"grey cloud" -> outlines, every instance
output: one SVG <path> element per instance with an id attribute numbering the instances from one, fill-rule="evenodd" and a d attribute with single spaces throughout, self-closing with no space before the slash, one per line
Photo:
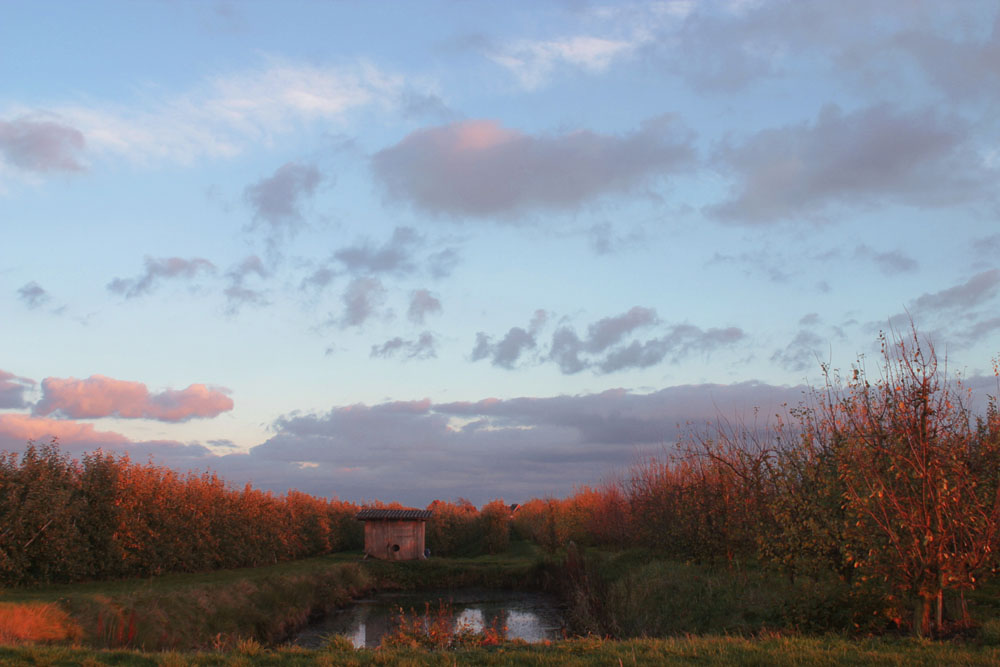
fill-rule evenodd
<path id="1" fill-rule="evenodd" d="M 410 297 L 410 302 L 407 313 L 408 319 L 416 324 L 423 324 L 426 317 L 431 314 L 437 314 L 442 312 L 442 307 L 441 302 L 426 289 L 418 289 L 411 292 Z"/>
<path id="2" fill-rule="evenodd" d="M 497 497 L 513 500 L 570 493 L 575 486 L 596 482 L 647 452 L 659 451 L 682 438 L 689 424 L 712 422 L 721 417 L 750 416 L 756 407 L 764 416 L 783 411 L 783 404 L 794 404 L 801 398 L 804 387 L 785 387 L 747 382 L 733 385 L 688 385 L 667 388 L 650 394 L 638 394 L 619 389 L 586 395 L 444 403 L 420 401 L 334 407 L 326 413 L 281 418 L 273 426 L 276 435 L 233 462 L 252 470 L 270 467 L 283 485 L 309 490 L 308 484 L 326 484 L 326 494 L 336 493 L 342 498 L 394 499 L 422 506 L 434 498 L 467 497 L 478 503 Z M 306 472 L 290 465 L 299 460 L 318 464 L 317 480 L 305 480 Z"/>
<path id="3" fill-rule="evenodd" d="M 369 357 L 378 358 L 388 358 L 400 355 L 408 359 L 424 359 L 436 357 L 436 340 L 432 333 L 424 331 L 416 340 L 405 340 L 400 337 L 395 337 L 379 345 L 372 345 Z"/>
<path id="4" fill-rule="evenodd" d="M 403 92 L 399 97 L 398 102 L 402 115 L 408 119 L 423 118 L 451 119 L 457 114 L 437 95 L 417 92 L 412 90 Z"/>
<path id="5" fill-rule="evenodd" d="M 507 333 L 493 348 L 493 364 L 506 368 L 513 368 L 523 352 L 536 346 L 536 341 L 532 334 L 519 327 L 513 327 Z"/>
<path id="6" fill-rule="evenodd" d="M 802 326 L 811 326 L 819 324 L 821 319 L 818 313 L 813 312 L 807 314 L 801 318 L 798 323 Z"/>
<path id="7" fill-rule="evenodd" d="M 361 277 L 353 280 L 347 287 L 343 295 L 344 311 L 341 321 L 341 326 L 345 327 L 362 325 L 372 316 L 384 297 L 385 290 L 380 280 L 369 277 Z"/>
<path id="8" fill-rule="evenodd" d="M 786 258 L 776 257 L 773 253 L 766 251 L 745 251 L 736 255 L 724 254 L 716 252 L 706 265 L 719 264 L 735 264 L 743 265 L 743 273 L 748 276 L 756 274 L 762 275 L 772 282 L 777 283 L 786 283 L 790 280 L 791 276 L 788 270 L 789 263 Z"/>
<path id="9" fill-rule="evenodd" d="M 658 322 L 657 313 L 653 309 L 636 306 L 621 315 L 604 318 L 588 326 L 588 336 L 585 346 L 586 351 L 592 353 L 598 353 L 619 342 L 627 335 L 639 328 L 648 327 Z"/>
<path id="10" fill-rule="evenodd" d="M 788 370 L 795 371 L 804 371 L 811 367 L 818 368 L 818 352 L 828 341 L 809 329 L 802 329 L 796 335 L 794 339 L 783 348 L 775 351 L 771 357 L 771 361 L 780 365 Z"/>
<path id="11" fill-rule="evenodd" d="M 253 210 L 255 219 L 264 221 L 274 229 L 293 227 L 303 219 L 300 209 L 303 200 L 311 196 L 323 178 L 318 168 L 314 165 L 302 164 L 290 162 L 280 167 L 269 177 L 263 179 L 247 187 L 244 192 L 244 197 Z"/>
<path id="12" fill-rule="evenodd" d="M 414 250 L 422 241 L 420 235 L 411 227 L 396 227 L 390 240 L 380 247 L 374 247 L 368 242 L 344 248 L 335 252 L 334 257 L 349 273 L 392 273 L 401 275 L 412 274 L 416 268 L 413 258 Z"/>
<path id="13" fill-rule="evenodd" d="M 510 369 L 514 368 L 524 352 L 536 347 L 536 341 L 533 334 L 520 327 L 512 327 L 499 342 L 493 343 L 491 338 L 481 331 L 477 333 L 476 344 L 469 358 L 474 361 L 490 357 L 492 365 Z"/>
<path id="14" fill-rule="evenodd" d="M 570 327 L 561 327 L 554 332 L 549 352 L 549 358 L 556 362 L 563 374 L 575 374 L 587 368 L 590 364 L 581 360 L 580 355 L 583 349 L 583 344 L 578 335 Z"/>
<path id="15" fill-rule="evenodd" d="M 527 330 L 521 327 L 512 327 L 496 344 L 485 332 L 477 332 L 476 342 L 470 356 L 471 361 L 476 361 L 490 357 L 492 365 L 513 370 L 524 353 L 537 347 L 536 337 L 548 319 L 548 313 L 540 309 L 533 314 Z"/>
<path id="16" fill-rule="evenodd" d="M 85 141 L 82 133 L 74 128 L 51 121 L 22 119 L 10 121 L 0 121 L 0 155 L 7 162 L 15 167 L 28 171 L 42 172 L 55 171 L 80 171 L 84 169 L 77 156 L 84 149 Z"/>
<path id="17" fill-rule="evenodd" d="M 737 327 L 702 329 L 692 325 L 683 324 L 672 326 L 664 336 L 640 342 L 635 340 L 627 346 L 612 351 L 596 365 L 605 374 L 629 368 L 642 368 L 658 364 L 669 357 L 671 361 L 676 362 L 693 353 L 709 353 L 721 347 L 736 343 L 745 338 L 745 333 Z"/>
<path id="18" fill-rule="evenodd" d="M 267 305 L 268 301 L 263 290 L 247 287 L 246 283 L 251 276 L 256 276 L 260 279 L 265 279 L 269 277 L 270 273 L 265 266 L 262 260 L 255 254 L 247 257 L 228 271 L 226 275 L 229 283 L 224 292 L 227 302 L 227 310 L 231 313 L 236 313 L 243 305 Z"/>
<path id="19" fill-rule="evenodd" d="M 882 273 L 889 275 L 916 271 L 919 265 L 917 261 L 899 251 L 878 252 L 864 244 L 860 244 L 855 250 L 854 257 L 873 261 Z"/>
<path id="20" fill-rule="evenodd" d="M 188 260 L 179 257 L 161 258 L 146 257 L 144 261 L 145 269 L 143 273 L 133 279 L 115 278 L 106 286 L 108 290 L 129 299 L 138 297 L 150 293 L 160 281 L 170 279 L 193 279 L 200 273 L 214 273 L 215 267 L 210 261 L 200 258 L 195 258 Z"/>
<path id="21" fill-rule="evenodd" d="M 569 326 L 561 326 L 553 333 L 550 346 L 540 356 L 540 360 L 554 362 L 564 374 L 574 374 L 590 368 L 602 373 L 610 373 L 630 368 L 645 368 L 668 360 L 675 362 L 694 353 L 710 353 L 716 349 L 737 343 L 745 338 L 745 333 L 737 327 L 703 329 L 689 324 L 675 324 L 661 328 L 662 334 L 643 341 L 635 340 L 627 341 L 637 330 L 660 326 L 659 318 L 654 309 L 637 306 L 619 315 L 603 318 L 589 325 L 586 338 L 582 338 Z M 485 332 L 479 332 L 470 358 L 474 361 L 490 357 L 494 365 L 512 369 L 525 351 L 537 347 L 536 339 L 549 315 L 544 311 L 537 311 L 529 331 L 516 327 L 512 328 L 500 342 L 496 343 Z"/>
<path id="22" fill-rule="evenodd" d="M 437 279 L 448 276 L 458 261 L 457 251 L 453 248 L 448 248 L 423 256 L 421 252 L 426 243 L 424 237 L 411 227 L 396 227 L 389 239 L 378 246 L 368 239 L 360 240 L 354 244 L 340 248 L 302 280 L 301 289 L 323 289 L 341 275 L 360 276 L 390 275 L 398 277 L 410 276 L 422 270 L 433 278 Z"/>
<path id="23" fill-rule="evenodd" d="M 450 247 L 434 253 L 429 256 L 428 261 L 430 273 L 433 278 L 438 279 L 444 278 L 450 276 L 461 259 L 456 249 Z"/>
<path id="24" fill-rule="evenodd" d="M 50 300 L 49 293 L 36 282 L 32 281 L 27 283 L 17 290 L 18 297 L 24 302 L 27 307 L 33 309 L 38 307 Z"/>
<path id="25" fill-rule="evenodd" d="M 391 199 L 408 202 L 427 212 L 455 216 L 487 216 L 506 215 L 529 208 L 573 208 L 591 198 L 605 193 L 626 191 L 654 176 L 666 174 L 691 165 L 694 155 L 691 138 L 673 117 L 666 116 L 646 121 L 638 131 L 620 137 L 582 131 L 556 136 L 531 136 L 487 120 L 467 121 L 415 131 L 397 144 L 372 156 L 373 171 Z"/>
<path id="26" fill-rule="evenodd" d="M 977 40 L 966 31 L 958 38 L 934 33 L 930 30 L 912 29 L 901 31 L 895 35 L 884 45 L 880 45 L 885 50 L 894 49 L 911 56 L 928 80 L 951 98 L 965 98 L 994 97 L 1000 82 L 1000 17 L 994 6 L 993 27 L 985 39 Z"/>
<path id="27" fill-rule="evenodd" d="M 10 409 L 25 408 L 29 406 L 28 402 L 25 399 L 25 393 L 35 387 L 35 382 L 27 378 L 17 376 L 5 371 L 0 370 L 0 409 Z"/>
<path id="28" fill-rule="evenodd" d="M 984 196 L 984 175 L 976 170 L 980 161 L 962 147 L 968 133 L 965 123 L 954 117 L 945 118 L 932 111 L 900 112 L 884 104 L 844 114 L 836 105 L 827 105 L 814 123 L 760 131 L 739 145 L 726 144 L 716 153 L 716 165 L 737 175 L 731 198 L 709 211 L 724 221 L 760 224 L 793 218 L 821 220 L 827 208 L 837 205 L 852 206 L 893 202 L 929 207 L 962 203 Z"/>
<path id="29" fill-rule="evenodd" d="M 1000 285 L 1000 269 L 991 269 L 974 275 L 965 283 L 933 293 L 926 293 L 915 300 L 913 304 L 914 309 L 921 312 L 937 312 L 961 310 L 967 310 L 983 304 L 995 296 Z"/>

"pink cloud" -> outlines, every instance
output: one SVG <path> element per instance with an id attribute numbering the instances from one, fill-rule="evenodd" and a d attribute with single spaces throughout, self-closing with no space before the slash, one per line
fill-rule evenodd
<path id="1" fill-rule="evenodd" d="M 29 440 L 44 441 L 55 438 L 66 444 L 77 443 L 96 443 L 118 445 L 129 443 L 128 439 L 118 433 L 95 430 L 92 425 L 33 416 L 25 414 L 0 414 L 0 442 L 15 442 L 22 443 Z"/>
<path id="2" fill-rule="evenodd" d="M 102 417 L 143 418 L 171 422 L 185 421 L 192 418 L 210 418 L 233 408 L 233 401 L 222 391 L 210 388 L 203 384 L 194 384 L 182 390 L 166 390 L 152 395 L 144 383 L 118 380 L 100 375 L 94 375 L 85 380 L 52 378 L 42 380 L 43 399 L 34 406 L 34 415 L 47 415 L 57 412 L 68 418 L 98 418 Z"/>

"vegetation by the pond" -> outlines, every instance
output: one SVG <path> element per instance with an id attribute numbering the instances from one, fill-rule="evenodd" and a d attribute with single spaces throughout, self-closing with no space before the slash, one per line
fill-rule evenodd
<path id="1" fill-rule="evenodd" d="M 0 642 L 45 641 L 76 641 L 97 647 L 142 647 L 150 651 L 174 648 L 225 648 L 244 638 L 271 645 L 314 618 L 371 590 L 415 590 L 423 588 L 537 588 L 545 585 L 546 566 L 537 560 L 538 548 L 522 541 L 504 555 L 391 563 L 377 560 L 361 560 L 360 552 L 343 553 L 262 567 L 193 574 L 175 574 L 149 578 L 12 589 L 0 592 Z"/>
<path id="2" fill-rule="evenodd" d="M 753 638 L 702 636 L 670 639 L 638 639 L 619 641 L 585 638 L 540 645 L 509 643 L 493 646 L 442 651 L 417 648 L 352 649 L 337 641 L 329 649 L 313 651 L 291 647 L 268 649 L 253 641 L 245 641 L 227 652 L 180 653 L 176 652 L 155 653 L 121 650 L 96 650 L 56 646 L 0 647 L 0 663 L 17 667 L 32 665 L 112 665 L 152 667 L 217 666 L 241 667 L 279 665 L 314 667 L 385 665 L 578 665 L 582 666 L 631 665 L 688 665 L 693 663 L 739 665 L 1000 665 L 1000 648 L 992 645 L 897 638 L 847 639 L 835 636 L 813 637 L 764 636 Z"/>

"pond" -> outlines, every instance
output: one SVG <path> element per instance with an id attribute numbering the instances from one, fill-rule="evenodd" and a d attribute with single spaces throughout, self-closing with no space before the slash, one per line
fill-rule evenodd
<path id="1" fill-rule="evenodd" d="M 384 636 L 395 629 L 400 607 L 408 613 L 413 609 L 423 617 L 428 606 L 432 615 L 439 610 L 441 604 L 450 605 L 453 614 L 452 629 L 459 626 L 479 631 L 487 627 L 507 628 L 506 638 L 533 642 L 562 639 L 564 623 L 556 598 L 545 593 L 480 589 L 460 589 L 428 591 L 380 593 L 368 598 L 357 600 L 351 606 L 333 612 L 323 619 L 306 627 L 291 640 L 293 644 L 308 648 L 320 648 L 328 635 L 337 634 L 349 637 L 356 647 L 377 647 Z"/>

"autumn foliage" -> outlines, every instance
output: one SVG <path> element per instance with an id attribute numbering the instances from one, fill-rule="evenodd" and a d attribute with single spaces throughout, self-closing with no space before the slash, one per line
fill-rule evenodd
<path id="1" fill-rule="evenodd" d="M 0 583 L 11 585 L 141 576 L 261 565 L 361 546 L 361 526 L 353 519 L 358 507 L 352 503 L 315 498 L 294 490 L 280 496 L 249 487 L 233 489 L 213 473 L 183 475 L 162 466 L 132 463 L 127 457 L 95 452 L 73 461 L 53 443 L 41 445 L 29 443 L 23 454 L 0 453 Z"/>
<path id="2" fill-rule="evenodd" d="M 735 567 L 752 564 L 814 578 L 834 577 L 852 591 L 847 598 L 870 616 L 872 609 L 881 609 L 882 622 L 922 634 L 942 634 L 949 626 L 967 622 L 963 593 L 1000 567 L 1000 420 L 996 399 L 990 398 L 984 414 L 976 416 L 968 409 L 969 395 L 945 375 L 932 348 L 914 333 L 908 339 L 882 337 L 882 363 L 877 376 L 869 375 L 860 363 L 846 379 L 828 371 L 826 386 L 771 424 L 719 422 L 702 431 L 694 431 L 673 451 L 641 460 L 624 477 L 597 488 L 583 488 L 567 499 L 536 499 L 525 504 L 515 517 L 515 531 L 553 552 L 569 544 L 641 547 L 678 560 Z M 959 601 L 949 620 L 944 612 L 946 592 Z"/>

